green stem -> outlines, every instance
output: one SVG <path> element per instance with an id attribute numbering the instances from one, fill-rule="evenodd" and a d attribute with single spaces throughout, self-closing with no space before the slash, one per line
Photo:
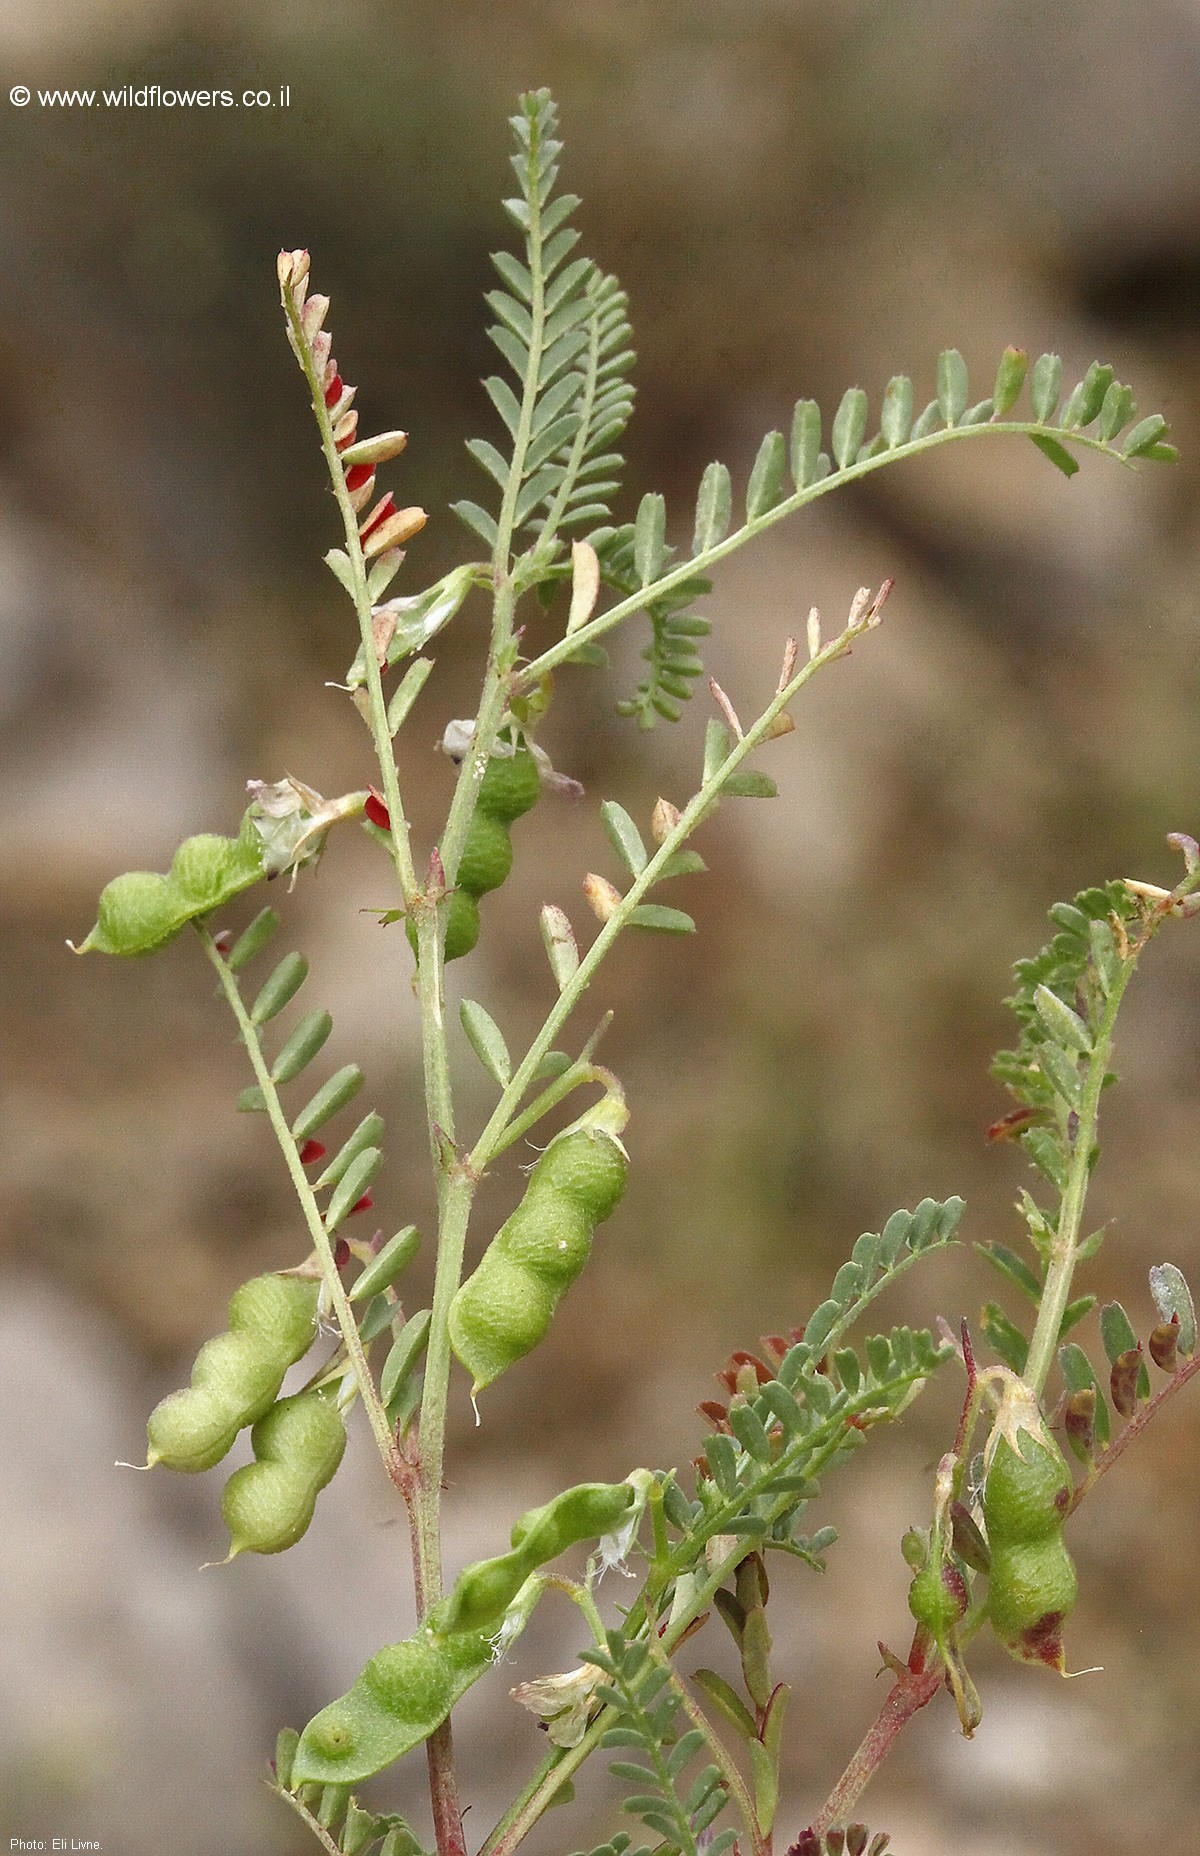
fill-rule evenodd
<path id="1" fill-rule="evenodd" d="M 265 1059 L 258 1034 L 242 999 L 234 974 L 217 949 L 208 929 L 198 922 L 194 925 L 233 1013 L 303 1213 L 321 1269 L 326 1291 L 337 1319 L 349 1362 L 384 1465 L 395 1486 L 403 1492 L 406 1482 L 406 1471 L 367 1363 L 358 1327 L 334 1260 L 332 1244 Z"/>
<path id="2" fill-rule="evenodd" d="M 978 425 L 950 427 L 851 464 L 799 490 L 734 531 L 721 542 L 680 563 L 651 584 L 630 595 L 551 646 L 521 669 L 522 686 L 532 687 L 545 672 L 570 659 L 581 645 L 594 642 L 614 627 L 686 581 L 700 575 L 769 528 L 829 492 L 903 458 L 919 455 L 951 441 L 989 434 L 1043 436 L 1102 453 L 1129 467 L 1134 463 L 1111 446 L 1077 431 L 1067 432 L 1036 421 L 996 421 Z"/>
<path id="3" fill-rule="evenodd" d="M 612 1073 L 602 1067 L 581 1061 L 574 1064 L 551 1082 L 534 1100 L 524 1112 L 513 1120 L 493 1148 L 491 1156 L 492 1160 L 519 1140 L 563 1099 L 578 1088 L 592 1082 L 602 1082 L 609 1087 L 613 1082 Z"/>
<path id="4" fill-rule="evenodd" d="M 1134 948 L 1122 965 L 1104 1005 L 1090 1055 L 1081 1100 L 1071 1162 L 1047 1268 L 1045 1283 L 1023 1377 L 1036 1396 L 1041 1394 L 1058 1346 L 1063 1315 L 1069 1300 L 1094 1149 L 1100 1097 L 1111 1056 L 1116 1017 L 1126 986 L 1136 967 L 1138 950 Z"/>
<path id="5" fill-rule="evenodd" d="M 869 614 L 852 624 L 804 664 L 730 750 L 682 811 L 678 820 L 604 924 L 567 983 L 519 1065 L 472 1150 L 468 1164 L 478 1176 L 498 1150 L 515 1111 L 534 1078 L 540 1064 L 630 918 L 677 851 L 681 849 L 739 766 L 770 734 L 773 723 L 809 680 L 826 664 L 847 654 L 852 642 L 874 623 Z"/>
<path id="6" fill-rule="evenodd" d="M 333 434 L 332 423 L 310 344 L 304 330 L 289 287 L 283 291 L 285 309 L 293 335 L 294 346 L 309 387 L 331 484 L 343 521 L 353 592 L 353 599 L 361 636 L 368 703 L 368 719 L 381 774 L 385 801 L 388 809 L 394 858 L 405 908 L 410 906 L 418 894 L 418 884 L 412 858 L 409 829 L 401 801 L 395 757 L 387 719 L 381 673 L 372 628 L 368 572 L 358 531 L 358 516 L 353 508 Z"/>
<path id="7" fill-rule="evenodd" d="M 764 1835 L 759 1823 L 753 1798 L 735 1762 L 707 1717 L 694 1701 L 666 1654 L 652 1641 L 649 1648 L 652 1659 L 669 1669 L 671 1685 L 691 1725 L 703 1735 L 705 1743 L 722 1776 L 744 1822 L 754 1856 L 769 1856 L 770 1838 Z"/>

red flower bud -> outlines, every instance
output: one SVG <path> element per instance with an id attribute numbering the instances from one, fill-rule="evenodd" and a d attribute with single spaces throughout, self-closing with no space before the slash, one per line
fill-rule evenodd
<path id="1" fill-rule="evenodd" d="M 372 1208 L 374 1203 L 371 1193 L 365 1193 L 351 1208 L 349 1216 Z"/>
<path id="2" fill-rule="evenodd" d="M 324 398 L 327 407 L 332 408 L 340 398 L 344 389 L 340 375 L 335 372 L 325 390 Z"/>
<path id="3" fill-rule="evenodd" d="M 326 1147 L 318 1141 L 310 1138 L 304 1141 L 299 1150 L 299 1158 L 302 1165 L 307 1166 L 326 1155 Z"/>
<path id="4" fill-rule="evenodd" d="M 365 817 L 378 828 L 385 831 L 390 830 L 390 813 L 381 795 L 372 787 L 364 808 Z"/>
<path id="5" fill-rule="evenodd" d="M 365 541 L 375 528 L 395 513 L 394 499 L 391 492 L 387 492 L 360 525 L 359 530 L 360 539 Z M 370 476 L 373 467 L 369 465 L 354 468 L 363 470 Z M 347 482 L 349 487 L 349 480 L 354 471 L 347 473 Z"/>
<path id="6" fill-rule="evenodd" d="M 369 464 L 360 464 L 350 467 L 345 474 L 346 488 L 352 493 L 370 480 L 373 474 L 373 467 Z"/>
<path id="7" fill-rule="evenodd" d="M 217 952 L 223 956 L 229 953 L 233 945 L 234 937 L 231 930 L 220 930 L 213 938 L 213 945 Z"/>

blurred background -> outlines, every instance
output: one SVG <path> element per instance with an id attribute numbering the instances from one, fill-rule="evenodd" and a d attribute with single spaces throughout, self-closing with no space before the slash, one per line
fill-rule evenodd
<path id="1" fill-rule="evenodd" d="M 354 652 L 352 615 L 319 557 L 337 536 L 319 453 L 278 305 L 274 253 L 304 243 L 367 428 L 404 426 L 411 445 L 386 478 L 432 514 L 393 591 L 415 590 L 476 549 L 445 505 L 481 489 L 462 440 L 492 430 L 481 297 L 507 226 L 507 118 L 522 87 L 554 87 L 587 250 L 627 285 L 640 359 L 626 503 L 663 488 L 673 538 L 688 539 L 696 480 L 712 456 L 744 479 L 760 436 L 806 394 L 832 412 L 844 388 L 911 371 L 923 405 L 940 348 L 961 347 L 981 398 L 1006 343 L 1061 352 L 1069 382 L 1097 355 L 1173 423 L 1183 462 L 1130 474 L 1088 456 L 1070 484 L 1018 442 L 956 446 L 831 497 L 726 565 L 711 597 L 711 667 L 745 713 L 773 689 L 783 640 L 815 603 L 838 626 L 857 587 L 896 576 L 884 627 L 796 705 L 797 733 L 769 750 L 779 800 L 726 805 L 701 836 L 710 876 L 686 883 L 694 940 L 631 939 L 605 968 L 576 1034 L 613 1008 L 605 1052 L 631 1098 L 632 1187 L 543 1350 L 494 1389 L 477 1431 L 461 1378 L 454 1389 L 446 1552 L 452 1568 L 497 1547 L 516 1513 L 570 1481 L 690 1460 L 724 1355 L 806 1317 L 857 1234 L 926 1194 L 966 1196 L 968 1238 L 1016 1241 L 1022 1156 L 982 1138 L 1006 1100 L 988 1078 L 1011 961 L 1041 944 L 1050 903 L 1115 874 L 1175 881 L 1165 833 L 1199 825 L 1197 420 L 1200 398 L 1200 12 L 1182 0 L 890 0 L 562 0 L 553 4 L 61 0 L 46 11 L 1 0 L 1 85 L 291 87 L 288 109 L 0 108 L 0 776 L 3 1043 L 0 1364 L 5 1406 L 0 1824 L 5 1836 L 95 1838 L 115 1856 L 282 1856 L 312 1845 L 256 1780 L 281 1722 L 301 1723 L 411 1622 L 405 1537 L 362 1429 L 305 1542 L 278 1561 L 198 1572 L 223 1551 L 218 1478 L 138 1477 L 147 1408 L 185 1375 L 237 1283 L 305 1248 L 280 1161 L 259 1120 L 232 1112 L 245 1076 L 204 966 L 184 942 L 143 966 L 70 957 L 111 874 L 165 865 L 181 836 L 236 826 L 246 779 L 293 773 L 331 795 L 370 780 L 368 741 L 337 680 Z M 1065 1686 L 977 1646 L 985 1723 L 967 1747 L 943 1698 L 916 1722 L 864 1804 L 902 1856 L 1039 1856 L 1134 1849 L 1151 1828 L 1174 1847 L 1200 1801 L 1197 1403 L 1175 1404 L 1072 1524 L 1082 1583 L 1068 1658 L 1105 1671 Z M 843 1531 L 823 1579 L 790 1564 L 775 1574 L 778 1669 L 794 1683 L 784 1840 L 815 1810 L 881 1700 L 876 1639 L 907 1643 L 902 1528 L 925 1520 L 960 1390 L 949 1375 L 812 1513 Z M 693 790 L 706 705 L 645 735 L 613 712 L 640 676 L 636 622 L 605 672 L 563 673 L 543 740 L 590 799 L 547 798 L 517 831 L 524 876 L 486 903 L 483 947 L 451 974 L 521 1045 L 550 1003 L 535 908 L 545 897 L 579 912 L 582 873 L 612 869 L 595 802 L 611 795 L 638 817 Z M 1112 1229 L 1090 1284 L 1150 1326 L 1147 1265 L 1197 1256 L 1200 939 L 1180 927 L 1152 950 L 1127 1006 L 1094 1203 Z M 280 906 L 335 1020 L 333 1059 L 361 1061 L 389 1130 L 378 1220 L 430 1226 L 407 949 L 363 911 L 392 900 L 377 853 L 351 831 Z M 401 774 L 426 845 L 450 793 L 441 729 L 474 709 L 482 604 L 437 644 L 438 671 L 402 739 Z M 502 1673 L 461 1708 L 462 1785 L 475 1845 L 543 1750 Z M 996 1288 L 969 1245 L 906 1279 L 883 1318 L 972 1317 Z M 543 1852 L 596 1842 L 615 1825 L 612 1787 L 598 1768 L 572 1815 L 539 1828 Z M 512 1657 L 511 1681 L 571 1665 L 578 1632 L 549 1605 Z M 519 1195 L 514 1161 L 480 1195 L 480 1244 Z M 418 1758 L 369 1793 L 423 1817 Z M 463 1127 L 479 1126 L 490 1098 L 462 1048 Z"/>

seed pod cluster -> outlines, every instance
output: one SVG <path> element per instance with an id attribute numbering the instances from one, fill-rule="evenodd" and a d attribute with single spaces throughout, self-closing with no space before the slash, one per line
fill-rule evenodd
<path id="1" fill-rule="evenodd" d="M 511 825 L 534 806 L 540 794 L 540 778 L 536 761 L 528 748 L 521 746 L 512 753 L 493 755 L 483 776 L 474 813 L 460 859 L 455 888 L 449 900 L 444 958 L 448 961 L 461 957 L 475 948 L 480 930 L 478 898 L 504 884 L 512 865 Z M 407 930 L 415 951 L 416 931 L 410 920 Z"/>
<path id="2" fill-rule="evenodd" d="M 348 1692 L 318 1713 L 302 1732 L 290 1775 L 293 1790 L 307 1783 L 356 1784 L 377 1773 L 428 1738 L 440 1726 L 458 1700 L 493 1661 L 490 1639 L 477 1632 L 440 1637 L 425 1627 L 405 1642 L 382 1649 L 373 1656 Z"/>
<path id="3" fill-rule="evenodd" d="M 1076 1600 L 1075 1569 L 1063 1541 L 1063 1524 L 1072 1502 L 1072 1481 L 1065 1459 L 1043 1423 L 1031 1414 L 1036 1431 L 1024 1427 L 998 1437 L 988 1468 L 982 1503 L 991 1559 L 987 1601 L 988 1616 L 998 1638 L 1016 1659 L 1064 1670 L 1062 1627 Z"/>
<path id="4" fill-rule="evenodd" d="M 346 1442 L 345 1426 L 333 1392 L 314 1388 L 275 1402 L 250 1432 L 255 1462 L 236 1470 L 227 1483 L 222 1500 L 222 1511 L 231 1536 L 229 1559 L 247 1550 L 265 1555 L 282 1551 L 297 1543 L 311 1522 L 318 1493 L 328 1484 L 341 1462 Z"/>
<path id="5" fill-rule="evenodd" d="M 521 1516 L 512 1529 L 510 1553 L 468 1566 L 460 1575 L 451 1594 L 430 1618 L 436 1629 L 444 1633 L 470 1632 L 497 1625 L 527 1578 L 540 1567 L 583 1540 L 595 1540 L 617 1528 L 637 1498 L 633 1485 L 627 1481 L 616 1484 L 586 1483 L 567 1490 L 548 1503 Z"/>
<path id="6" fill-rule="evenodd" d="M 509 1366 L 529 1353 L 544 1337 L 563 1294 L 575 1282 L 588 1258 L 595 1228 L 612 1214 L 624 1191 L 628 1161 L 618 1133 L 626 1118 L 623 1100 L 612 1095 L 552 1141 L 534 1167 L 523 1199 L 492 1241 L 473 1274 L 461 1285 L 450 1308 L 449 1331 L 454 1354 L 473 1373 L 475 1392 L 487 1387 Z"/>
<path id="7" fill-rule="evenodd" d="M 248 1281 L 234 1293 L 229 1306 L 227 1331 L 204 1344 L 195 1362 L 189 1386 L 164 1397 L 149 1417 L 147 1466 L 160 1465 L 188 1472 L 206 1471 L 226 1455 L 240 1429 L 263 1418 L 276 1399 L 288 1368 L 306 1353 L 317 1333 L 318 1282 L 303 1277 L 267 1274 Z"/>
<path id="8" fill-rule="evenodd" d="M 169 873 L 131 872 L 113 879 L 100 894 L 97 922 L 78 951 L 96 951 L 128 957 L 151 953 L 170 942 L 190 920 L 203 917 L 261 879 L 264 874 L 262 840 L 248 810 L 236 840 L 209 833 L 186 839 L 176 851 Z"/>

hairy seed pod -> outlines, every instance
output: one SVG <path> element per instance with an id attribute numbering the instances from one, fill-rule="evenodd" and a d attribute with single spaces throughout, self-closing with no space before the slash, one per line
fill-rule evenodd
<path id="1" fill-rule="evenodd" d="M 932 1560 L 916 1574 L 909 1589 L 908 1604 L 913 1618 L 940 1644 L 944 1642 L 949 1632 L 965 1613 L 968 1602 L 966 1585 L 961 1573 L 950 1561 L 939 1566 Z"/>
<path id="2" fill-rule="evenodd" d="M 263 877 L 262 844 L 247 813 L 237 840 L 206 833 L 186 840 L 176 852 L 169 875 L 150 872 L 131 872 L 113 879 L 100 894 L 96 924 L 78 949 L 128 957 L 152 953 L 172 940 L 188 922 L 206 915 Z"/>
<path id="3" fill-rule="evenodd" d="M 192 1473 L 208 1469 L 225 1456 L 241 1428 L 258 1422 L 274 1403 L 288 1367 L 303 1356 L 316 1336 L 319 1283 L 302 1277 L 265 1274 L 242 1285 L 230 1299 L 227 1331 L 204 1344 L 196 1358 L 190 1386 L 166 1396 L 151 1414 L 147 1424 L 148 1446 L 147 1466 L 160 1465 Z"/>
<path id="4" fill-rule="evenodd" d="M 513 854 L 509 831 L 513 822 L 534 807 L 540 792 L 540 778 L 536 761 L 528 748 L 520 746 L 513 754 L 493 754 L 483 777 L 474 812 L 461 855 L 455 888 L 449 900 L 444 958 L 448 961 L 462 956 L 474 949 L 480 930 L 478 898 L 502 885 L 510 872 Z M 406 929 L 415 952 L 417 931 L 410 920 Z"/>
<path id="5" fill-rule="evenodd" d="M 300 1393 L 279 1401 L 252 1427 L 251 1442 L 256 1461 L 235 1471 L 225 1488 L 221 1508 L 231 1536 L 229 1559 L 247 1550 L 262 1554 L 276 1553 L 292 1546 L 303 1536 L 311 1521 L 317 1496 L 332 1478 L 341 1461 L 346 1442 L 345 1426 L 333 1392 L 319 1389 Z"/>
<path id="6" fill-rule="evenodd" d="M 1075 1570 L 1060 1533 L 1025 1544 L 993 1545 L 987 1604 L 989 1619 L 998 1638 L 1017 1660 L 1044 1664 L 1062 1672 L 1065 1666 L 1062 1627 L 1075 1605 L 1077 1590 Z"/>
<path id="7" fill-rule="evenodd" d="M 1076 1600 L 1075 1570 L 1063 1541 L 1063 1523 L 1071 1507 L 1073 1484 L 1065 1458 L 1032 1408 L 1028 1415 L 1038 1431 L 1013 1426 L 998 1437 L 987 1472 L 982 1502 L 991 1556 L 987 1604 L 988 1617 L 998 1638 L 1016 1659 L 1064 1670 L 1062 1627 Z"/>
<path id="8" fill-rule="evenodd" d="M 624 1190 L 628 1161 L 612 1124 L 623 1125 L 625 1108 L 611 1098 L 554 1139 L 536 1164 L 522 1202 L 498 1232 L 475 1271 L 459 1289 L 450 1307 L 449 1328 L 452 1347 L 460 1362 L 472 1371 L 476 1393 L 492 1383 L 504 1369 L 531 1351 L 545 1336 L 561 1297 L 579 1275 L 587 1259 L 596 1227 L 612 1214 Z"/>
<path id="9" fill-rule="evenodd" d="M 586 1483 L 567 1490 L 549 1502 L 522 1515 L 512 1529 L 510 1553 L 465 1567 L 448 1598 L 432 1613 L 431 1622 L 440 1633 L 470 1632 L 497 1625 L 527 1578 L 540 1567 L 583 1540 L 595 1540 L 617 1528 L 637 1499 L 633 1484 L 627 1481 L 616 1484 Z"/>
<path id="10" fill-rule="evenodd" d="M 428 1738 L 443 1722 L 456 1702 L 490 1665 L 494 1656 L 489 1638 L 478 1633 L 439 1638 L 427 1627 L 405 1642 L 382 1649 L 373 1656 L 349 1691 L 317 1714 L 303 1731 L 292 1763 L 291 1789 L 308 1784 L 357 1784 L 377 1773 Z"/>

